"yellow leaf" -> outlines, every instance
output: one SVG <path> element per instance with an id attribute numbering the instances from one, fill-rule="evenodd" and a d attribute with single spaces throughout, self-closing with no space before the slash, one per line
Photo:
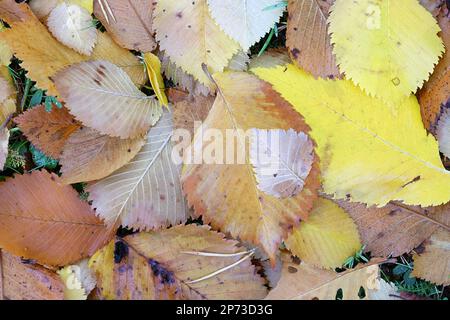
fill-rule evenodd
<path id="1" fill-rule="evenodd" d="M 329 30 L 338 64 L 346 76 L 372 96 L 381 97 L 384 101 L 394 104 L 401 102 L 423 85 L 428 78 L 444 49 L 443 44 L 437 33 L 441 30 L 430 13 L 415 0 L 362 0 L 356 1 L 336 0 L 329 18 Z"/>
<path id="2" fill-rule="evenodd" d="M 257 68 L 252 70 L 259 76 L 272 84 L 277 91 L 301 113 L 312 129 L 311 135 L 318 145 L 317 150 L 321 160 L 324 192 L 340 199 L 349 198 L 349 200 L 382 206 L 393 200 L 403 200 L 405 204 L 429 206 L 442 204 L 450 201 L 450 172 L 446 171 L 440 159 L 437 141 L 424 130 L 417 100 L 413 95 L 401 103 L 395 112 L 380 100 L 366 95 L 348 80 L 327 80 L 314 78 L 292 64 L 271 69 Z"/>
<path id="3" fill-rule="evenodd" d="M 106 299 L 127 300 L 165 300 L 184 299 L 197 300 L 216 299 L 220 300 L 251 299 L 263 299 L 267 293 L 263 280 L 257 273 L 251 262 L 252 251 L 247 251 L 242 247 L 237 246 L 237 242 L 233 240 L 227 240 L 223 234 L 211 231 L 208 226 L 199 226 L 192 224 L 162 230 L 158 232 L 140 233 L 128 236 L 122 239 L 118 239 L 97 252 L 90 260 L 89 265 L 97 277 L 100 294 Z"/>
<path id="4" fill-rule="evenodd" d="M 67 266 L 57 271 L 57 272 L 61 279 L 64 284 L 64 300 L 86 300 L 89 293 L 92 291 L 96 284 L 96 281 L 91 272 L 88 266 L 88 258 L 76 264 Z"/>
<path id="5" fill-rule="evenodd" d="M 161 74 L 161 63 L 158 57 L 151 53 L 144 53 L 144 60 L 148 76 L 150 80 L 153 89 L 158 99 L 163 106 L 168 106 L 168 101 L 165 92 L 164 93 L 165 88 L 164 81 Z"/>
<path id="6" fill-rule="evenodd" d="M 10 63 L 10 61 L 13 55 L 11 50 L 6 42 L 2 41 L 0 41 L 0 65 L 5 66 L 9 65 Z M 2 32 L 6 29 L 5 28 L 4 24 L 0 21 L 0 32 Z"/>
<path id="7" fill-rule="evenodd" d="M 361 247 L 358 230 L 355 224 L 351 218 L 347 213 L 331 200 L 320 198 L 316 203 L 314 208 L 308 220 L 301 222 L 299 227 L 295 228 L 293 232 L 286 241 L 286 245 L 288 249 L 302 260 L 313 265 L 325 268 L 336 268 L 342 266 L 347 258 L 354 255 Z"/>
<path id="8" fill-rule="evenodd" d="M 94 0 L 64 0 L 64 2 L 66 2 L 70 4 L 74 4 L 84 8 L 91 14 L 93 13 L 93 4 Z"/>
<path id="9" fill-rule="evenodd" d="M 174 63 L 188 73 L 192 75 L 203 84 L 212 85 L 202 69 L 202 63 L 206 64 L 210 69 L 211 73 L 220 72 L 226 67 L 233 56 L 239 49 L 239 45 L 225 34 L 215 22 L 210 15 L 208 9 L 207 0 L 180 0 L 176 1 L 170 0 L 161 0 L 157 2 L 154 14 L 154 25 L 156 32 L 156 39 L 159 41 L 161 50 L 164 50 Z"/>

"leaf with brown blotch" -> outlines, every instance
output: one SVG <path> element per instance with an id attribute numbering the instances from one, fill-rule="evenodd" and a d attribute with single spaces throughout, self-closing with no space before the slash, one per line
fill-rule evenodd
<path id="1" fill-rule="evenodd" d="M 94 13 L 116 42 L 127 49 L 145 52 L 152 52 L 156 47 L 156 43 L 154 39 L 152 27 L 153 13 L 155 1 L 141 0 L 94 0 Z"/>
<path id="2" fill-rule="evenodd" d="M 112 229 L 106 227 L 101 220 L 97 218 L 87 203 L 81 200 L 75 190 L 70 186 L 62 186 L 59 178 L 44 171 L 34 171 L 32 174 L 18 175 L 0 184 L 0 240 L 0 246 L 15 255 L 30 259 L 34 259 L 43 264 L 60 266 L 75 262 L 91 255 L 111 239 L 112 235 Z"/>
<path id="3" fill-rule="evenodd" d="M 270 85 L 249 74 L 238 72 L 227 72 L 213 76 L 219 87 L 219 93 L 207 119 L 203 124 L 203 130 L 218 129 L 225 138 L 227 128 L 234 137 L 226 144 L 236 146 L 235 150 L 240 150 L 241 154 L 233 154 L 231 150 L 225 150 L 224 154 L 231 153 L 233 158 L 228 159 L 232 164 L 225 164 L 226 159 L 214 159 L 211 164 L 186 164 L 183 174 L 183 185 L 189 204 L 194 210 L 197 217 L 202 216 L 205 223 L 210 223 L 215 228 L 230 233 L 234 237 L 262 246 L 273 262 L 280 243 L 301 219 L 306 219 L 316 197 L 319 185 L 317 156 L 315 154 L 313 167 L 305 182 L 304 190 L 294 197 L 281 199 L 266 194 L 258 189 L 252 166 L 248 158 L 248 143 L 244 133 L 248 130 L 254 128 L 267 129 L 278 128 L 286 130 L 291 128 L 298 132 L 308 133 L 309 129 L 299 114 L 272 89 Z M 193 145 L 201 143 L 202 136 L 196 134 Z M 201 154 L 212 153 L 205 145 Z"/>
<path id="4" fill-rule="evenodd" d="M 93 129 L 85 127 L 78 130 L 68 138 L 63 150 L 60 162 L 62 166 L 61 170 L 63 183 L 68 184 L 98 180 L 104 178 L 128 163 L 131 159 L 135 157 L 145 143 L 145 138 L 139 137 L 132 139 L 122 139 L 100 134 L 99 132 Z"/>
<path id="5" fill-rule="evenodd" d="M 270 291 L 266 299 L 271 300 L 335 300 L 338 290 L 342 289 L 342 300 L 360 300 L 359 293 L 361 286 L 367 292 L 372 289 L 374 290 L 379 289 L 379 269 L 378 264 L 382 261 L 376 259 L 367 264 L 358 265 L 355 269 L 348 270 L 341 273 L 337 273 L 333 271 L 316 268 L 292 258 L 287 254 L 282 254 L 283 265 L 281 273 L 281 277 L 276 287 Z"/>
<path id="6" fill-rule="evenodd" d="M 330 6 L 333 4 L 334 0 L 290 0 L 288 3 L 288 20 L 286 38 L 286 45 L 293 61 L 300 67 L 311 73 L 316 77 L 339 77 L 340 73 L 337 66 L 335 57 L 332 52 L 332 47 L 328 33 L 328 25 L 327 20 L 329 13 Z"/>
<path id="7" fill-rule="evenodd" d="M 12 255 L 3 250 L 0 253 L 0 300 L 64 300 L 64 284 L 56 273 L 41 266 L 25 262 L 18 257 Z"/>
<path id="8" fill-rule="evenodd" d="M 265 297 L 267 293 L 263 278 L 257 274 L 255 268 L 251 262 L 252 251 L 247 251 L 243 248 L 238 246 L 235 240 L 226 240 L 223 234 L 211 231 L 208 226 L 199 226 L 192 224 L 185 226 L 180 226 L 158 232 L 140 233 L 128 236 L 123 239 L 117 239 L 95 254 L 90 260 L 90 266 L 96 274 L 101 294 L 105 299 L 124 300 L 135 299 L 152 300 L 185 299 L 196 300 L 205 299 L 224 300 L 261 299 Z"/>
<path id="9" fill-rule="evenodd" d="M 136 85 L 140 85 L 146 82 L 146 76 L 142 65 L 137 58 L 130 52 L 120 47 L 105 33 L 98 32 L 98 41 L 91 56 L 90 57 L 84 56 L 76 52 L 60 43 L 52 36 L 44 25 L 34 16 L 26 5 L 21 5 L 15 4 L 15 9 L 19 12 L 27 12 L 26 16 L 21 20 L 17 20 L 11 24 L 11 28 L 0 33 L 0 40 L 5 41 L 19 59 L 23 61 L 22 65 L 28 72 L 28 77 L 37 82 L 37 86 L 42 89 L 47 90 L 49 95 L 57 96 L 58 93 L 53 83 L 50 79 L 57 72 L 72 64 L 81 62 L 90 59 L 94 60 L 101 59 L 107 60 L 117 65 L 125 70 Z M 0 17 L 2 18 L 6 15 L 0 11 Z"/>
<path id="10" fill-rule="evenodd" d="M 179 129 L 183 129 L 189 131 L 192 138 L 194 137 L 194 130 L 195 122 L 203 122 L 207 117 L 209 113 L 214 102 L 215 98 L 211 96 L 206 97 L 200 96 L 192 97 L 186 95 L 184 99 L 180 101 L 174 103 L 173 111 L 174 125 L 175 130 Z"/>
<path id="11" fill-rule="evenodd" d="M 41 106 L 37 106 L 25 112 L 13 120 L 17 123 L 17 124 L 28 140 L 32 142 L 38 149 L 54 159 L 59 159 L 65 144 L 70 135 L 79 129 L 81 125 L 68 111 L 65 107 L 61 108 L 53 107 L 51 112 L 47 112 L 42 104 Z"/>
<path id="12" fill-rule="evenodd" d="M 71 113 L 84 124 L 104 134 L 125 139 L 138 137 L 146 134 L 150 128 L 158 121 L 162 113 L 162 107 L 156 98 L 147 96 L 137 88 L 133 84 L 126 72 L 117 66 L 107 61 L 98 60 L 75 64 L 57 73 L 53 78 L 56 86 Z"/>
<path id="13" fill-rule="evenodd" d="M 440 227 L 445 227 L 449 231 L 450 217 L 450 204 L 436 207 L 423 208 L 404 205 L 399 203 L 391 203 L 382 208 L 372 207 L 368 208 L 363 204 L 347 202 L 348 201 L 339 201 L 337 202 L 353 219 L 359 228 L 362 243 L 366 245 L 365 250 L 371 252 L 372 256 L 376 256 L 387 257 L 391 255 L 395 257 L 411 251 L 413 249 L 418 246 Z"/>
<path id="14" fill-rule="evenodd" d="M 411 275 L 429 281 L 438 285 L 442 285 L 446 286 L 450 285 L 450 231 L 440 228 L 433 234 L 429 240 L 424 243 L 424 251 L 418 252 L 413 255 L 414 263 L 414 269 Z"/>
<path id="15" fill-rule="evenodd" d="M 186 222 L 189 216 L 184 197 L 182 193 L 180 177 L 181 166 L 173 161 L 172 142 L 173 128 L 171 112 L 165 111 L 162 117 L 156 125 L 150 129 L 145 144 L 137 155 L 127 164 L 107 177 L 91 184 L 88 189 L 89 197 L 98 215 L 104 219 L 107 224 L 112 225 L 118 222 L 123 226 L 136 230 L 150 230 L 177 225 Z"/>
<path id="16" fill-rule="evenodd" d="M 422 118 L 426 128 L 435 135 L 436 125 L 443 111 L 443 107 L 450 99 L 450 48 L 450 20 L 447 13 L 442 12 L 437 19 L 441 28 L 440 36 L 442 38 L 447 49 L 437 66 L 436 66 L 432 75 L 419 92 L 418 97 L 421 108 Z"/>

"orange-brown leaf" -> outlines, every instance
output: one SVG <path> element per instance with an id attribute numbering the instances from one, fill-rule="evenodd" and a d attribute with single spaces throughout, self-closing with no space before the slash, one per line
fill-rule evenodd
<path id="1" fill-rule="evenodd" d="M 328 33 L 328 27 L 327 20 L 330 7 L 335 0 L 290 0 L 288 4 L 288 12 L 289 16 L 288 21 L 286 37 L 286 45 L 293 60 L 300 67 L 311 73 L 316 77 L 336 77 L 340 74 L 332 51 L 332 47 Z"/>
<path id="2" fill-rule="evenodd" d="M 9 300 L 64 300 L 64 286 L 60 278 L 56 273 L 38 265 L 30 264 L 21 261 L 21 259 L 10 254 L 5 251 L 0 251 L 0 300 L 6 299 Z"/>
<path id="3" fill-rule="evenodd" d="M 25 112 L 14 120 L 18 125 L 26 137 L 41 151 L 55 159 L 59 159 L 61 155 L 64 146 L 67 140 L 76 130 L 80 128 L 80 124 L 68 111 L 65 107 L 60 109 L 55 106 L 53 107 L 51 112 L 47 112 L 44 106 L 37 106 Z"/>
<path id="4" fill-rule="evenodd" d="M 91 255 L 111 239 L 111 230 L 107 228 L 91 209 L 87 203 L 81 200 L 75 190 L 70 186 L 63 186 L 56 175 L 52 175 L 43 171 L 36 171 L 30 174 L 16 176 L 0 184 L 0 246 L 15 255 L 36 260 L 43 264 L 50 265 L 64 265 L 75 262 Z"/>

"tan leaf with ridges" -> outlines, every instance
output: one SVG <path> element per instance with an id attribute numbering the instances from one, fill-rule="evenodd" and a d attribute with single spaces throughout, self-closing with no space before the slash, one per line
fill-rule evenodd
<path id="1" fill-rule="evenodd" d="M 68 111 L 65 107 L 60 109 L 55 106 L 52 108 L 51 112 L 47 112 L 42 104 L 31 109 L 30 109 L 13 120 L 17 123 L 17 124 L 28 140 L 32 142 L 38 149 L 54 159 L 59 159 L 65 144 L 70 135 L 80 128 L 80 124 Z"/>
<path id="2" fill-rule="evenodd" d="M 425 244 L 425 248 L 423 252 L 413 254 L 414 264 L 414 268 L 412 274 L 413 276 L 424 279 L 433 283 L 446 286 L 450 285 L 450 232 L 439 228 Z"/>
<path id="3" fill-rule="evenodd" d="M 119 67 L 107 61 L 98 60 L 75 64 L 57 73 L 53 78 L 56 86 L 71 113 L 84 124 L 104 134 L 124 139 L 137 137 L 146 134 L 150 128 L 157 122 L 162 113 L 161 104 L 153 97 L 147 96 L 134 85 L 128 75 Z"/>
<path id="4" fill-rule="evenodd" d="M 90 261 L 90 267 L 95 271 L 102 296 L 107 299 L 123 300 L 136 299 L 150 300 L 185 299 L 195 300 L 206 299 L 230 300 L 253 299 L 263 299 L 268 292 L 264 285 L 264 281 L 257 273 L 250 260 L 252 253 L 237 245 L 237 241 L 224 239 L 224 235 L 210 230 L 207 226 L 192 225 L 180 226 L 158 232 L 144 233 L 135 234 L 112 242 L 93 256 Z"/>
<path id="5" fill-rule="evenodd" d="M 51 175 L 43 171 L 34 171 L 32 174 L 18 175 L 0 184 L 0 201 L 2 205 L 0 209 L 0 246 L 15 255 L 36 260 L 43 264 L 52 265 L 64 265 L 75 262 L 91 255 L 111 239 L 111 231 L 95 215 L 87 203 L 81 200 L 75 190 L 70 186 L 62 186 L 57 175 Z"/>
<path id="6" fill-rule="evenodd" d="M 299 227 L 295 228 L 293 232 L 286 241 L 286 247 L 303 261 L 309 264 L 324 268 L 334 268 L 341 267 L 344 263 L 346 259 L 354 255 L 361 247 L 359 235 L 357 227 L 351 218 L 347 213 L 331 200 L 320 198 L 316 202 L 314 207 L 307 221 L 302 221 Z"/>
<path id="7" fill-rule="evenodd" d="M 172 115 L 169 111 L 165 111 L 160 121 L 149 132 L 145 144 L 133 160 L 109 176 L 90 185 L 88 189 L 92 203 L 98 215 L 104 219 L 106 223 L 112 225 L 118 221 L 122 226 L 137 230 L 149 230 L 172 226 L 186 222 L 188 218 L 185 201 L 181 188 L 180 175 L 181 167 L 173 162 L 171 140 L 173 132 Z"/>
<path id="8" fill-rule="evenodd" d="M 51 35 L 47 29 L 31 12 L 27 5 L 21 5 L 17 4 L 13 1 L 15 6 L 11 7 L 15 10 L 15 18 L 18 14 L 22 19 L 17 18 L 10 23 L 12 28 L 0 33 L 0 39 L 6 42 L 18 58 L 23 61 L 22 65 L 28 72 L 28 76 L 33 80 L 37 82 L 37 86 L 42 89 L 48 90 L 48 94 L 56 96 L 58 93 L 53 83 L 50 79 L 57 72 L 72 64 L 84 61 L 90 59 L 94 60 L 99 59 L 107 60 L 124 69 L 136 85 L 145 84 L 146 76 L 142 65 L 139 61 L 132 53 L 120 47 L 105 33 L 98 32 L 98 42 L 91 56 L 90 57 L 84 56 L 76 52 L 60 43 Z M 5 12 L 0 11 L 0 18 L 8 17 Z"/>
<path id="9" fill-rule="evenodd" d="M 63 291 L 64 285 L 56 273 L 41 266 L 30 263 L 22 262 L 20 258 L 12 255 L 3 250 L 0 253 L 0 300 L 64 300 L 64 295 Z"/>
<path id="10" fill-rule="evenodd" d="M 317 156 L 302 192 L 292 198 L 280 199 L 266 194 L 258 190 L 252 166 L 248 158 L 248 142 L 245 136 L 245 131 L 254 128 L 267 129 L 278 128 L 286 130 L 291 128 L 298 132 L 309 133 L 309 128 L 302 119 L 268 84 L 249 74 L 237 72 L 228 72 L 214 76 L 219 86 L 219 94 L 203 126 L 203 131 L 216 128 L 225 138 L 227 128 L 233 140 L 225 141 L 229 147 L 237 145 L 240 155 L 226 149 L 224 155 L 231 152 L 231 157 L 227 157 L 229 162 L 225 165 L 227 159 L 217 158 L 207 164 L 186 164 L 183 176 L 183 186 L 190 206 L 194 208 L 196 216 L 202 216 L 205 223 L 211 223 L 212 226 L 225 232 L 230 232 L 232 236 L 262 246 L 273 262 L 280 242 L 301 219 L 306 219 L 313 204 L 319 184 Z M 197 134 L 192 145 L 201 145 L 202 136 Z M 205 154 L 212 153 L 207 144 L 203 149 L 195 152 Z"/>
<path id="11" fill-rule="evenodd" d="M 154 39 L 152 27 L 152 17 L 155 1 L 141 0 L 94 0 L 94 13 L 116 42 L 127 49 L 145 52 L 152 52 L 156 47 L 156 43 Z"/>
<path id="12" fill-rule="evenodd" d="M 81 128 L 71 135 L 64 146 L 60 162 L 62 166 L 61 170 L 62 174 L 62 181 L 66 184 L 72 184 L 80 182 L 87 182 L 104 178 L 128 163 L 131 159 L 135 157 L 146 141 L 143 137 L 139 137 L 132 139 L 122 139 L 100 134 L 99 132 L 93 129 L 85 127 Z"/>
<path id="13" fill-rule="evenodd" d="M 223 71 L 233 56 L 239 49 L 239 45 L 225 34 L 215 22 L 210 15 L 208 7 L 207 0 L 180 0 L 176 1 L 168 0 L 159 0 L 154 11 L 154 27 L 156 31 L 156 38 L 160 44 L 161 50 L 164 50 L 174 63 L 188 73 L 192 75 L 203 84 L 209 85 L 210 81 L 203 71 L 202 66 L 203 63 L 207 65 L 212 73 Z M 183 35 L 183 41 L 179 41 L 180 33 Z"/>
<path id="14" fill-rule="evenodd" d="M 288 3 L 288 12 L 289 16 L 288 21 L 286 37 L 286 45 L 293 60 L 298 66 L 313 74 L 316 77 L 338 77 L 340 73 L 337 66 L 335 57 L 332 52 L 332 47 L 328 31 L 328 26 L 327 19 L 329 14 L 329 10 L 334 0 L 290 0 Z"/>
<path id="15" fill-rule="evenodd" d="M 440 227 L 445 227 L 450 230 L 450 204 L 436 207 L 423 208 L 404 205 L 400 203 L 391 203 L 382 208 L 372 207 L 367 208 L 365 204 L 354 203 L 343 201 L 336 201 L 351 216 L 358 227 L 363 245 L 365 245 L 365 250 L 371 252 L 372 256 L 387 257 L 391 255 L 396 257 L 409 252 L 413 249 L 418 246 Z"/>
<path id="16" fill-rule="evenodd" d="M 282 255 L 283 264 L 281 278 L 275 288 L 271 290 L 266 299 L 271 300 L 335 300 L 338 290 L 342 289 L 342 300 L 360 300 L 358 294 L 361 286 L 367 292 L 371 289 L 379 289 L 379 269 L 378 264 L 381 260 L 373 260 L 367 264 L 358 265 L 355 269 L 348 270 L 341 273 L 337 273 L 333 271 L 315 268 L 303 262 L 299 263 L 287 254 Z"/>

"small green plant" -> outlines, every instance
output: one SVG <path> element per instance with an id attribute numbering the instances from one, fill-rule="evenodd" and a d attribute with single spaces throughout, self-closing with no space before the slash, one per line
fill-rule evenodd
<path id="1" fill-rule="evenodd" d="M 350 269 L 354 268 L 358 263 L 366 263 L 369 261 L 369 257 L 366 257 L 365 252 L 364 254 L 365 246 L 362 246 L 360 250 L 346 260 L 343 265 L 343 268 Z"/>

